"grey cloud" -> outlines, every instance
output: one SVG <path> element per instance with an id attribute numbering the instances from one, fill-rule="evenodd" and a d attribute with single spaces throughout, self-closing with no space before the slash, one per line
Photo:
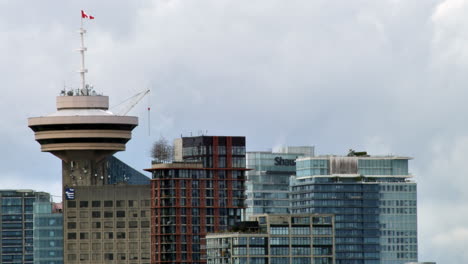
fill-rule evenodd
<path id="1" fill-rule="evenodd" d="M 114 104 L 147 87 L 152 86 L 152 135 L 148 136 L 145 99 L 132 111 L 140 117 L 140 123 L 126 151 L 117 155 L 138 169 L 150 166 L 148 154 L 151 142 L 160 135 L 172 138 L 200 130 L 208 130 L 210 134 L 246 135 L 249 150 L 272 148 L 278 144 L 315 144 L 318 153 L 344 154 L 349 148 L 372 150 L 372 154 L 396 154 L 412 156 L 411 169 L 417 177 L 421 212 L 421 260 L 433 260 L 439 263 L 468 263 L 467 257 L 445 242 L 459 230 L 464 230 L 468 214 L 458 214 L 456 210 L 468 202 L 460 187 L 465 185 L 466 134 L 468 129 L 463 113 L 467 112 L 467 52 L 466 45 L 468 21 L 464 16 L 467 5 L 462 1 L 363 1 L 299 1 L 259 0 L 249 1 L 211 0 L 189 1 L 87 1 L 60 3 L 53 1 L 16 1 L 0 0 L 0 39 L 2 83 L 1 111 L 5 114 L 1 121 L 1 146 L 9 151 L 1 154 L 2 166 L 8 174 L 24 179 L 25 184 L 60 180 L 59 162 L 49 154 L 41 153 L 26 125 L 26 117 L 54 112 L 54 99 L 65 82 L 71 85 L 78 85 L 79 58 L 72 50 L 78 46 L 79 9 L 83 8 L 96 16 L 96 20 L 86 24 L 89 32 L 87 39 L 89 79 L 97 89 L 109 95 Z M 427 214 L 441 209 L 452 217 L 446 220 Z M 24 156 L 32 162 L 32 166 L 23 166 Z"/>

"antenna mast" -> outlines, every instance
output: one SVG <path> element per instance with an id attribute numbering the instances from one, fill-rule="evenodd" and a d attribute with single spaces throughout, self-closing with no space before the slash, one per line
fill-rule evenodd
<path id="1" fill-rule="evenodd" d="M 85 91 L 86 90 L 85 73 L 87 73 L 87 69 L 85 67 L 85 52 L 87 49 L 84 45 L 84 35 L 86 32 L 86 31 L 83 27 L 83 20 L 84 18 L 82 14 L 81 19 L 81 26 L 79 31 L 81 39 L 81 46 L 78 50 L 81 54 L 81 68 L 79 71 L 79 72 L 81 76 L 81 91 Z"/>

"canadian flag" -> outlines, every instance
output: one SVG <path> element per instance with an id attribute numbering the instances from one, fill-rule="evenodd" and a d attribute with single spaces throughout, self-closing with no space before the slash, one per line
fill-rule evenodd
<path id="1" fill-rule="evenodd" d="M 93 16 L 86 14 L 84 10 L 81 10 L 81 14 L 82 18 L 94 19 L 94 16 Z"/>

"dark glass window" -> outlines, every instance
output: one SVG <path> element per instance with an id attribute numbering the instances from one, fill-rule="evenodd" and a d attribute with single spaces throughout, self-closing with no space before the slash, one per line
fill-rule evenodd
<path id="1" fill-rule="evenodd" d="M 125 211 L 117 211 L 116 213 L 116 217 L 125 217 Z"/>
<path id="2" fill-rule="evenodd" d="M 99 211 L 93 211 L 92 214 L 92 218 L 100 218 L 101 216 L 101 212 Z"/>
<path id="3" fill-rule="evenodd" d="M 105 212 L 104 213 L 104 218 L 112 218 L 113 216 L 113 212 L 107 211 Z"/>

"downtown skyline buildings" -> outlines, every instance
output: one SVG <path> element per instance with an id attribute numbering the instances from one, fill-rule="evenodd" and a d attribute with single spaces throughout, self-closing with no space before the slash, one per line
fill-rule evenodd
<path id="1" fill-rule="evenodd" d="M 102 160 L 116 151 L 123 150 L 125 144 L 130 138 L 130 132 L 136 125 L 135 118 L 112 115 L 106 112 L 107 108 L 106 98 L 95 95 L 83 84 L 82 90 L 75 94 L 63 94 L 63 98 L 57 98 L 58 112 L 49 116 L 30 119 L 30 126 L 35 132 L 37 141 L 42 145 L 43 151 L 51 152 L 63 160 L 63 183 L 67 201 L 64 206 L 66 223 L 65 224 L 65 262 L 72 263 L 85 261 L 98 263 L 103 260 L 107 262 L 119 261 L 123 262 L 134 261 L 148 261 L 149 257 L 144 251 L 143 243 L 147 237 L 132 237 L 142 242 L 141 246 L 136 243 L 136 248 L 132 247 L 132 242 L 127 242 L 131 237 L 131 230 L 126 230 L 127 224 L 124 220 L 121 226 L 114 217 L 120 217 L 125 218 L 128 212 L 113 208 L 113 204 L 126 204 L 126 200 L 116 200 L 116 191 L 109 187 L 109 176 Z M 207 156 L 205 157 L 195 157 L 193 161 L 200 162 L 204 168 L 212 168 L 216 170 L 234 167 L 238 170 L 245 167 L 245 160 L 235 147 L 240 146 L 228 141 L 218 148 L 217 139 L 212 141 L 213 150 L 203 149 L 197 155 L 193 155 L 194 151 L 199 145 L 186 146 L 190 155 L 184 156 Z M 228 181 L 224 184 L 224 178 L 217 180 L 215 172 L 215 187 L 226 188 L 227 195 L 213 196 L 214 200 L 219 199 L 219 206 L 244 206 L 236 200 L 243 201 L 243 185 L 238 186 L 238 190 L 233 191 L 229 179 L 229 173 L 226 173 Z M 104 203 L 104 218 L 111 218 L 109 222 L 103 225 L 111 231 L 103 233 L 99 230 L 89 230 L 89 214 L 94 218 L 101 218 L 101 212 L 97 210 L 89 212 L 89 203 L 98 207 Z M 233 226 L 240 218 L 241 214 L 236 212 L 235 208 L 228 208 L 225 215 L 220 213 L 224 208 L 218 208 L 214 210 L 214 227 L 218 221 L 220 226 L 222 221 L 227 222 L 226 226 Z M 148 196 L 143 190 L 141 196 L 129 197 L 128 204 L 139 204 L 148 206 L 149 202 L 144 198 Z M 88 242 L 91 232 L 98 240 L 104 233 L 103 244 L 96 243 L 92 245 Z M 200 252 L 194 260 L 203 260 L 203 248 L 194 243 L 192 250 Z M 135 228 L 150 228 L 143 219 L 137 219 Z M 281 158 L 278 162 L 291 165 L 294 161 L 286 158 L 287 162 Z M 96 221 L 94 229 L 101 229 L 101 221 Z M 78 248 L 74 240 L 78 238 L 83 241 Z M 147 214 L 137 213 L 135 217 L 147 217 Z M 229 196 L 231 192 L 239 191 L 240 195 Z M 177 261 L 169 254 L 169 261 Z M 191 229 L 196 233 L 204 233 L 196 229 Z M 121 240 L 116 243 L 114 236 Z M 162 223 L 158 223 L 156 227 L 160 228 Z M 152 242 L 159 247 L 161 243 L 156 243 Z M 129 221 L 128 228 L 132 227 Z M 229 146 L 233 146 L 232 152 Z M 189 216 L 193 214 L 193 209 Z"/>
<path id="2" fill-rule="evenodd" d="M 98 115 L 108 106 L 98 95 L 68 95 L 57 98 L 58 114 L 31 120 L 31 125 L 38 141 L 45 151 L 51 151 L 63 160 L 64 214 L 64 263 L 94 263 L 118 261 L 124 263 L 176 263 L 205 262 L 206 252 L 204 236 L 211 232 L 226 231 L 241 220 L 245 187 L 244 182 L 245 172 L 251 169 L 247 185 L 247 198 L 251 197 L 251 216 L 260 213 L 253 210 L 260 210 L 264 213 L 315 213 L 336 214 L 336 263 L 341 264 L 399 264 L 403 261 L 417 260 L 417 233 L 415 223 L 415 197 L 397 201 L 395 196 L 408 189 L 415 196 L 415 189 L 411 187 L 381 189 L 397 194 L 388 193 L 388 201 L 379 201 L 379 186 L 364 183 L 385 182 L 405 182 L 409 179 L 407 159 L 405 164 L 397 163 L 406 158 L 395 157 L 396 161 L 366 164 L 374 158 L 354 153 L 349 157 L 315 157 L 312 147 L 290 147 L 276 153 L 251 152 L 246 164 L 246 146 L 244 137 L 184 137 L 175 144 L 177 156 L 183 158 L 172 163 L 157 164 L 148 170 L 153 171 L 152 184 L 132 185 L 123 172 L 138 178 L 138 173 L 122 164 L 111 167 L 108 156 L 117 150 L 129 139 L 129 130 L 133 126 L 105 121 L 115 119 L 110 115 Z M 317 201 L 303 200 L 295 191 L 304 187 L 319 185 L 325 182 L 330 183 L 329 187 L 340 187 L 354 198 L 340 198 L 336 201 Z M 84 115 L 78 123 L 74 123 L 76 116 L 67 121 L 68 109 Z M 401 221 L 400 212 L 410 213 L 410 220 L 402 220 L 404 226 L 394 225 L 394 221 Z M 353 212 L 348 208 L 333 210 L 332 204 L 341 202 L 347 206 L 353 204 Z M 119 178 L 124 185 L 116 187 L 113 178 Z M 392 215 L 386 217 L 377 215 L 379 209 Z M 311 192 L 312 198 L 322 192 L 318 189 Z M 401 204 L 409 207 L 408 211 L 395 207 Z M 139 191 L 119 196 L 132 188 Z M 305 166 L 303 160 L 312 160 L 310 166 Z M 341 181 L 354 184 L 342 186 Z M 150 221 L 150 208 L 154 219 Z M 246 169 L 247 162 L 252 168 Z M 393 158 L 380 158 L 387 161 Z M 111 129 L 126 131 L 117 132 Z"/>

